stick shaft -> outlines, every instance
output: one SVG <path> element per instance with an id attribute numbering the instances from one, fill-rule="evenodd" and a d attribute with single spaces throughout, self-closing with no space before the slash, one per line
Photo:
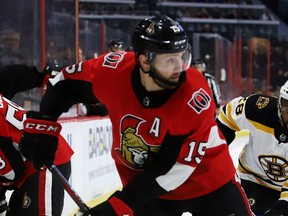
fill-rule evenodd
<path id="1" fill-rule="evenodd" d="M 88 211 L 89 209 L 89 208 L 75 191 L 66 179 L 59 170 L 54 164 L 50 165 L 47 165 L 47 167 L 50 171 L 52 173 L 53 177 L 55 177 L 58 181 L 63 187 L 70 196 L 78 206 L 83 213 Z"/>

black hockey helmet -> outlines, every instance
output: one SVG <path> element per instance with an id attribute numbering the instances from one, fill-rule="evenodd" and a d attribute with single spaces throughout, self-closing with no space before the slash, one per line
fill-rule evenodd
<path id="1" fill-rule="evenodd" d="M 162 16 L 157 16 L 145 19 L 137 24 L 133 34 L 131 43 L 134 50 L 137 56 L 141 54 L 146 54 L 147 52 L 164 53 L 171 53 L 180 52 L 184 50 L 188 47 L 188 36 L 179 23 L 164 15 L 160 15 Z"/>
<path id="2" fill-rule="evenodd" d="M 115 52 L 122 51 L 124 50 L 123 45 L 123 41 L 122 41 L 118 39 L 114 39 L 110 41 L 108 45 L 108 51 L 111 52 Z"/>

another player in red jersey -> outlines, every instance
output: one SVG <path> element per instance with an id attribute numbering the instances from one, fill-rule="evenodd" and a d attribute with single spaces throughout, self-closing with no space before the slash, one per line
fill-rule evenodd
<path id="1" fill-rule="evenodd" d="M 12 98 L 16 92 L 30 89 L 36 87 L 40 87 L 47 73 L 38 73 L 37 68 L 21 65 L 11 65 L 0 69 L 0 200 L 0 215 L 13 216 L 28 216 L 47 215 L 60 216 L 63 209 L 64 199 L 64 189 L 51 174 L 47 169 L 40 172 L 33 168 L 32 164 L 25 159 L 19 151 L 18 145 L 23 131 L 23 123 L 26 118 L 26 111 L 5 97 Z M 70 177 L 71 171 L 70 159 L 73 153 L 71 148 L 61 135 L 59 136 L 58 143 L 58 150 L 55 157 L 55 163 L 67 179 Z M 10 198 L 8 208 L 6 201 L 5 194 L 8 189 L 13 191 Z M 49 146 L 47 149 L 43 149 L 43 151 L 49 152 Z"/>
<path id="2" fill-rule="evenodd" d="M 39 115 L 57 117 L 74 103 L 81 102 L 93 103 L 98 98 L 108 109 L 113 128 L 113 138 L 112 155 L 114 159 L 123 184 L 123 189 L 115 193 L 105 202 L 91 209 L 83 215 L 96 215 L 109 216 L 113 215 L 158 216 L 180 215 L 184 212 L 191 212 L 193 216 L 230 215 L 248 216 L 252 214 L 245 195 L 240 185 L 235 179 L 236 172 L 225 141 L 214 120 L 215 108 L 211 91 L 204 77 L 197 71 L 189 67 L 191 62 L 191 53 L 187 35 L 183 29 L 178 23 L 166 16 L 156 16 L 142 21 L 136 26 L 132 39 L 133 52 L 120 52 L 108 53 L 97 58 L 81 62 L 66 68 L 52 80 L 41 102 Z M 28 155 L 39 164 L 45 164 L 45 160 L 49 160 L 49 155 L 43 155 L 37 158 L 33 155 L 33 151 L 41 146 L 42 135 L 32 134 L 25 128 L 20 146 L 24 155 Z M 30 115 L 24 124 L 32 124 L 38 121 L 38 116 Z"/>

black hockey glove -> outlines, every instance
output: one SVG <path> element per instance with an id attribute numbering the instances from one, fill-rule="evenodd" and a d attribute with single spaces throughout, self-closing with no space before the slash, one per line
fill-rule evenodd
<path id="1" fill-rule="evenodd" d="M 108 114 L 108 110 L 107 109 L 104 105 L 100 103 L 95 103 L 97 104 L 84 104 L 84 106 L 85 106 L 87 110 L 87 114 L 85 115 L 90 116 L 94 115 L 99 116 L 106 116 Z"/>
<path id="2" fill-rule="evenodd" d="M 19 144 L 19 148 L 21 152 L 27 160 L 31 162 L 35 169 L 39 170 L 43 170 L 45 165 L 49 164 L 49 165 L 53 163 L 55 159 L 55 155 L 58 145 L 58 137 L 60 133 L 61 129 L 61 125 L 55 121 L 58 119 L 43 114 L 39 112 L 31 111 L 27 111 L 27 118 L 24 122 L 24 130 Z"/>
<path id="3" fill-rule="evenodd" d="M 50 66 L 45 66 L 45 67 L 41 73 L 43 77 L 43 79 L 40 87 L 45 87 L 45 85 L 49 82 L 47 81 L 51 78 L 54 78 L 59 72 L 55 70 Z"/>
<path id="4" fill-rule="evenodd" d="M 1 213 L 5 212 L 8 208 L 5 194 L 6 192 L 6 188 L 1 186 L 0 187 L 0 213 Z"/>
<path id="5" fill-rule="evenodd" d="M 92 208 L 87 212 L 84 213 L 83 216 L 133 216 L 133 211 L 123 199 L 122 195 L 120 191 L 117 191 L 106 201 Z"/>
<path id="6" fill-rule="evenodd" d="M 277 200 L 272 207 L 272 208 L 265 212 L 264 216 L 288 216 L 288 202 L 284 200 Z"/>

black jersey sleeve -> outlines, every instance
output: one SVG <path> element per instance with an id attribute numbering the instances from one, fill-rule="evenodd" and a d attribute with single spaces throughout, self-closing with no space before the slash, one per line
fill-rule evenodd
<path id="1" fill-rule="evenodd" d="M 236 133 L 236 131 L 229 127 L 228 127 L 219 120 L 220 115 L 216 118 L 216 122 L 218 126 L 225 138 L 228 145 L 230 145 L 232 143 L 236 136 L 235 131 Z M 222 111 L 226 116 L 227 114 L 227 108 L 228 104 L 224 105 L 221 109 L 221 113 Z"/>
<path id="2" fill-rule="evenodd" d="M 0 146 L 2 158 L 1 157 L 2 162 L 0 163 L 5 163 L 6 169 L 8 169 L 11 173 L 13 170 L 14 176 L 13 180 L 12 178 L 9 179 L 2 175 L 0 175 L 0 180 L 1 184 L 14 182 L 18 180 L 23 176 L 24 168 L 24 163 L 21 156 L 20 152 L 15 149 L 13 145 L 12 140 L 8 137 L 6 137 L 0 136 Z"/>
<path id="3" fill-rule="evenodd" d="M 1 67 L 0 74 L 0 91 L 3 95 L 4 96 L 9 99 L 13 98 L 16 93 L 27 90 L 37 87 L 40 87 L 45 75 L 38 72 L 37 68 L 33 66 L 19 65 L 9 65 L 2 68 Z"/>
<path id="4" fill-rule="evenodd" d="M 142 173 L 137 176 L 124 187 L 122 191 L 123 195 L 126 199 L 127 203 L 135 210 L 149 202 L 168 192 L 158 184 L 156 180 L 158 176 L 166 174 L 174 165 L 180 152 L 181 147 L 184 140 L 185 140 L 186 136 L 176 136 L 166 135 L 166 136 L 159 152 L 155 157 L 153 161 L 146 167 Z"/>
<path id="5" fill-rule="evenodd" d="M 47 85 L 47 89 L 41 101 L 40 106 L 40 112 L 43 113 L 49 114 L 50 116 L 59 117 L 63 112 L 67 112 L 71 106 L 77 103 L 97 103 L 99 102 L 93 94 L 92 87 L 92 83 L 86 81 L 78 80 L 67 79 L 60 82 L 53 86 L 50 84 Z"/>

